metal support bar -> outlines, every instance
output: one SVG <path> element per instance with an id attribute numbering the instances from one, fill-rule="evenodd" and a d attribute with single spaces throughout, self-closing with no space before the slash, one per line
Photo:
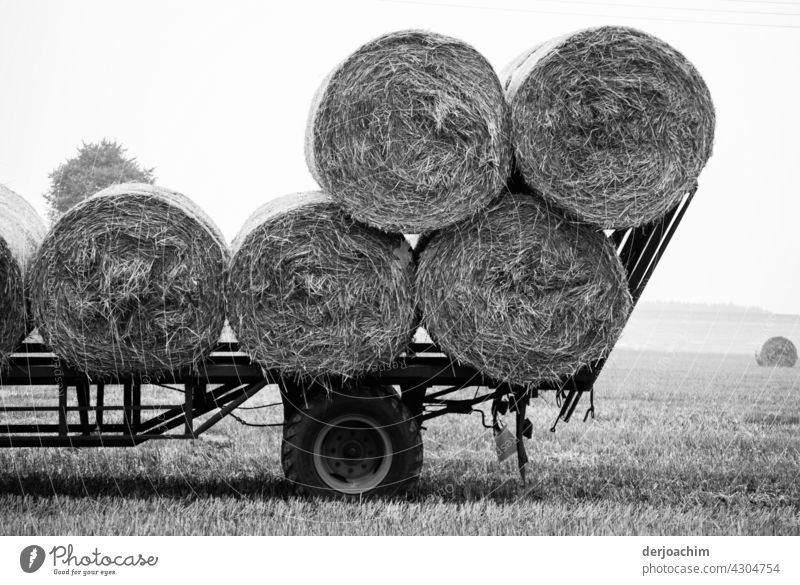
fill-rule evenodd
<path id="1" fill-rule="evenodd" d="M 111 436 L 94 435 L 84 436 L 72 436 L 65 438 L 55 436 L 21 435 L 4 437 L 0 435 L 0 448 L 19 447 L 61 447 L 65 446 L 82 448 L 89 447 L 132 447 L 149 440 L 179 440 L 190 439 L 194 437 L 179 434 L 167 435 L 159 435 L 141 434 L 134 436 L 119 435 Z"/>
<path id="2" fill-rule="evenodd" d="M 90 425 L 70 425 L 71 431 L 85 434 L 82 436 L 57 434 L 62 426 L 58 424 L 0 424 L 0 447 L 45 446 L 69 446 L 73 447 L 106 446 L 132 446 L 151 439 L 195 438 L 232 411 L 236 407 L 266 386 L 267 382 L 262 382 L 242 387 L 244 385 L 224 384 L 208 394 L 212 398 L 202 409 L 195 407 L 190 416 L 193 418 L 203 414 L 216 407 L 221 409 L 199 429 L 191 434 L 164 434 L 168 431 L 185 423 L 184 404 L 180 405 L 143 423 L 137 433 L 132 434 L 129 420 L 122 424 L 103 424 L 104 435 L 89 435 L 95 429 Z M 130 414 L 138 408 L 134 405 L 121 408 Z"/>
<path id="3" fill-rule="evenodd" d="M 424 413 L 421 417 L 422 422 L 428 420 L 450 413 L 471 414 L 473 407 L 494 399 L 498 396 L 500 391 L 496 389 L 492 392 L 472 399 L 456 400 L 448 400 L 430 399 L 426 398 L 426 404 L 445 407 L 435 411 Z"/>
<path id="4" fill-rule="evenodd" d="M 134 381 L 131 388 L 132 398 L 132 406 L 131 404 L 133 434 L 137 433 L 139 428 L 141 425 L 141 412 L 140 408 L 141 402 L 141 383 Z"/>
<path id="5" fill-rule="evenodd" d="M 123 383 L 123 415 L 124 423 L 128 430 L 128 434 L 132 435 L 135 434 L 132 425 L 132 382 L 127 381 Z"/>
<path id="6" fill-rule="evenodd" d="M 696 185 L 683 202 L 664 218 L 658 226 L 657 232 L 659 237 L 655 245 L 650 245 L 642 251 L 641 258 L 646 258 L 650 262 L 640 262 L 629 275 L 629 284 L 634 303 L 637 303 L 648 282 L 682 219 L 697 189 Z"/>
<path id="7" fill-rule="evenodd" d="M 418 418 L 422 416 L 427 387 L 424 385 L 401 385 L 401 399 L 402 401 L 410 411 L 412 415 Z"/>
<path id="8" fill-rule="evenodd" d="M 185 423 L 186 419 L 183 404 L 175 409 L 163 412 L 156 417 L 143 423 L 140 433 L 146 433 L 150 435 L 156 435 L 164 433 Z M 221 408 L 240 394 L 237 390 L 230 391 L 231 385 L 226 384 L 208 394 L 212 399 L 201 409 L 194 407 L 192 417 L 196 417 L 205 414 L 215 408 Z M 195 431 L 194 436 L 199 435 L 201 431 Z M 242 385 L 236 385 L 235 389 Z"/>
<path id="9" fill-rule="evenodd" d="M 67 397 L 68 386 L 64 383 L 59 383 L 58 388 L 59 411 L 58 418 L 59 435 L 63 436 L 67 436 L 69 430 L 67 422 Z"/>
<path id="10" fill-rule="evenodd" d="M 184 429 L 184 433 L 187 435 L 194 436 L 193 411 L 193 402 L 196 385 L 194 381 L 185 384 L 183 412 L 185 420 Z"/>
<path id="11" fill-rule="evenodd" d="M 59 424 L 35 423 L 0 423 L 0 435 L 4 434 L 25 433 L 50 433 L 62 439 L 68 439 L 69 435 L 61 434 L 62 426 Z M 77 432 L 85 434 L 93 429 L 90 425 L 79 425 L 73 424 L 68 426 L 71 432 Z"/>
<path id="12" fill-rule="evenodd" d="M 23 435 L 21 436 L 10 436 L 6 437 L 0 436 L 0 448 L 21 447 L 62 447 L 66 446 L 73 447 L 131 447 L 146 440 L 140 437 L 118 436 L 109 436 L 105 437 L 100 435 L 91 436 L 73 436 L 67 437 L 51 436 Z"/>
<path id="13" fill-rule="evenodd" d="M 103 406 L 102 411 L 121 411 L 128 408 L 132 411 L 137 411 L 160 410 L 176 408 L 183 408 L 183 404 L 153 404 L 149 405 L 143 405 L 126 407 L 120 406 Z M 42 412 L 57 412 L 62 408 L 58 406 L 5 406 L 0 408 L 0 411 L 7 412 L 29 412 L 33 413 Z M 66 412 L 89 412 L 98 410 L 97 406 L 66 406 Z"/>
<path id="14" fill-rule="evenodd" d="M 464 386 L 452 386 L 432 393 L 425 396 L 426 399 L 432 399 L 459 391 L 464 389 Z"/>
<path id="15" fill-rule="evenodd" d="M 79 420 L 81 427 L 88 428 L 89 424 L 89 410 L 90 406 L 89 387 L 88 380 L 81 380 L 76 383 L 76 391 L 78 406 Z M 89 434 L 89 431 L 84 430 L 84 434 Z"/>
<path id="16" fill-rule="evenodd" d="M 576 388 L 572 388 L 569 392 L 564 400 L 562 407 L 559 413 L 559 418 L 565 422 L 569 422 L 576 408 L 580 398 L 581 392 Z"/>
<path id="17" fill-rule="evenodd" d="M 103 382 L 98 382 L 96 385 L 96 403 L 95 420 L 96 426 L 98 431 L 102 432 L 103 428 L 104 397 L 104 388 L 105 386 Z"/>
<path id="18" fill-rule="evenodd" d="M 207 383 L 201 381 L 197 383 L 193 397 L 193 401 L 198 407 L 202 409 L 206 406 L 206 401 Z"/>
<path id="19" fill-rule="evenodd" d="M 522 396 L 514 395 L 516 407 L 516 445 L 518 464 L 518 468 L 523 484 L 526 484 L 526 466 L 529 461 L 524 442 L 524 432 L 528 399 L 527 392 Z"/>
<path id="20" fill-rule="evenodd" d="M 243 403 L 267 385 L 267 380 L 248 386 L 242 390 L 242 394 L 227 405 L 221 409 L 196 429 L 196 434 L 199 435 L 212 426 L 237 407 Z"/>

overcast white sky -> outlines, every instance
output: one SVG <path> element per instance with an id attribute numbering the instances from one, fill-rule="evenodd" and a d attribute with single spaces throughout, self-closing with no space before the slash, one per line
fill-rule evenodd
<path id="1" fill-rule="evenodd" d="M 291 192 L 316 188 L 304 162 L 303 143 L 307 113 L 316 86 L 334 65 L 362 43 L 390 30 L 425 28 L 464 39 L 482 52 L 499 70 L 519 52 L 547 38 L 587 26 L 614 23 L 639 27 L 665 39 L 693 61 L 709 85 L 718 113 L 715 153 L 700 179 L 699 193 L 648 288 L 646 299 L 735 303 L 800 314 L 800 243 L 798 187 L 800 2 L 659 0 L 657 8 L 644 8 L 644 0 L 598 2 L 489 0 L 420 2 L 355 0 L 339 2 L 151 1 L 0 1 L 0 181 L 29 199 L 44 214 L 49 171 L 75 152 L 82 140 L 119 139 L 146 166 L 155 166 L 158 183 L 192 196 L 232 239 L 247 216 L 264 201 Z"/>

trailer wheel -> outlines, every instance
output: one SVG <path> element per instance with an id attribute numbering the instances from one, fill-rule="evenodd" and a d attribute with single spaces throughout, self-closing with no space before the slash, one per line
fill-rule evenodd
<path id="1" fill-rule="evenodd" d="M 419 424 L 390 386 L 362 387 L 350 394 L 310 392 L 295 411 L 288 415 L 284 428 L 282 451 L 282 464 L 286 478 L 311 495 L 326 496 L 359 497 L 363 495 L 391 495 L 406 488 L 418 479 L 422 464 L 422 442 Z"/>

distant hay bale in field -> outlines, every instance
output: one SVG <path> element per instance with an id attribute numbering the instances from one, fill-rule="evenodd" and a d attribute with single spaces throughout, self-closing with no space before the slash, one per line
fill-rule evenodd
<path id="1" fill-rule="evenodd" d="M 201 361 L 218 340 L 225 318 L 224 289 L 228 252 L 222 235 L 207 215 L 187 197 L 172 191 L 151 185 L 129 183 L 110 187 L 79 204 L 63 215 L 53 227 L 42 245 L 31 270 L 33 317 L 46 343 L 60 356 L 76 368 L 98 378 L 112 378 L 117 374 L 157 375 Z"/>
<path id="2" fill-rule="evenodd" d="M 471 365 L 497 381 L 531 384 L 573 373 L 582 366 L 607 355 L 623 329 L 632 307 L 623 268 L 611 244 L 601 232 L 586 225 L 574 223 L 549 210 L 545 204 L 530 196 L 508 195 L 475 217 L 432 234 L 421 251 L 417 275 L 417 299 L 422 312 L 422 324 L 436 343 L 456 361 Z"/>
<path id="3" fill-rule="evenodd" d="M 25 278 L 31 261 L 46 233 L 45 224 L 31 205 L 23 198 L 4 186 L 0 184 L 0 366 L 4 364 L 8 353 L 14 350 L 30 331 L 30 321 L 27 314 Z"/>
<path id="4" fill-rule="evenodd" d="M 384 367 L 400 354 L 412 337 L 417 325 L 413 294 L 413 266 L 410 249 L 402 235 L 391 235 L 358 223 L 349 217 L 324 193 L 312 192 L 285 196 L 265 204 L 248 219 L 233 243 L 233 255 L 228 283 L 229 321 L 241 346 L 259 363 L 286 373 L 306 377 L 334 375 L 355 376 L 370 369 Z"/>
<path id="5" fill-rule="evenodd" d="M 474 48 L 456 39 L 424 31 L 402 31 L 381 36 L 358 49 L 325 79 L 312 105 L 306 136 L 306 156 L 309 168 L 320 185 L 357 220 L 390 232 L 420 233 L 448 225 L 475 213 L 501 192 L 510 172 L 511 153 L 508 110 L 501 84 L 491 65 Z"/>
<path id="6" fill-rule="evenodd" d="M 517 167 L 528 185 L 542 192 L 547 199 L 578 218 L 605 228 L 633 227 L 653 221 L 674 207 L 693 185 L 711 154 L 715 124 L 715 111 L 708 88 L 696 68 L 680 53 L 658 38 L 634 29 L 616 26 L 602 26 L 553 39 L 520 56 L 503 73 L 512 119 L 512 131 Z"/>
<path id="7" fill-rule="evenodd" d="M 759 366 L 778 367 L 794 367 L 798 358 L 797 350 L 794 344 L 787 338 L 780 336 L 776 336 L 768 339 L 756 354 L 756 361 Z"/>

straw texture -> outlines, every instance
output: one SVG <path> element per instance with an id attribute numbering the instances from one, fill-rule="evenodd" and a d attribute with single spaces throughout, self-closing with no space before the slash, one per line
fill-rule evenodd
<path id="1" fill-rule="evenodd" d="M 312 104 L 306 138 L 306 156 L 309 168 L 320 185 L 357 220 L 390 232 L 420 233 L 451 224 L 474 213 L 499 194 L 510 172 L 509 116 L 500 81 L 489 63 L 472 47 L 453 38 L 422 31 L 402 31 L 381 36 L 358 49 L 325 79 Z"/>
<path id="2" fill-rule="evenodd" d="M 529 186 L 538 190 L 552 203 L 580 219 L 605 228 L 635 227 L 657 219 L 677 204 L 682 196 L 692 187 L 711 154 L 716 116 L 709 90 L 694 66 L 680 52 L 653 36 L 631 28 L 605 25 L 554 39 L 522 54 L 503 73 L 511 115 L 517 169 Z"/>
<path id="3" fill-rule="evenodd" d="M 31 271 L 33 317 L 46 343 L 70 364 L 96 378 L 107 378 L 134 374 L 155 377 L 180 367 L 199 364 L 218 340 L 225 318 L 224 290 L 228 251 L 221 233 L 206 214 L 184 195 L 153 185 L 127 184 L 111 186 L 66 212 L 52 228 L 41 247 Z"/>
<path id="4" fill-rule="evenodd" d="M 0 367 L 6 362 L 7 354 L 15 349 L 31 329 L 31 323 L 27 316 L 25 277 L 33 257 L 45 235 L 46 229 L 44 223 L 32 206 L 23 198 L 4 186 L 0 184 Z"/>
<path id="5" fill-rule="evenodd" d="M 579 367 L 607 355 L 620 334 L 632 307 L 623 269 L 611 245 L 602 233 L 586 225 L 570 222 L 530 195 L 509 195 L 476 217 L 434 233 L 421 247 L 417 277 L 417 296 L 425 328 L 441 348 L 457 361 L 471 365 L 495 380 L 521 384 L 532 384 L 574 373 Z"/>
<path id="6" fill-rule="evenodd" d="M 798 356 L 796 346 L 788 339 L 781 336 L 777 336 L 771 338 L 766 341 L 756 355 L 756 361 L 759 366 L 774 367 L 794 367 L 797 362 Z"/>
<path id="7" fill-rule="evenodd" d="M 409 246 L 401 235 L 390 235 L 351 220 L 325 193 L 312 192 L 286 196 L 267 203 L 250 217 L 233 243 L 233 255 L 228 284 L 230 323 L 242 348 L 263 366 L 301 377 L 356 376 L 368 370 L 384 367 L 400 354 L 412 337 L 417 325 L 413 292 L 413 264 Z"/>

